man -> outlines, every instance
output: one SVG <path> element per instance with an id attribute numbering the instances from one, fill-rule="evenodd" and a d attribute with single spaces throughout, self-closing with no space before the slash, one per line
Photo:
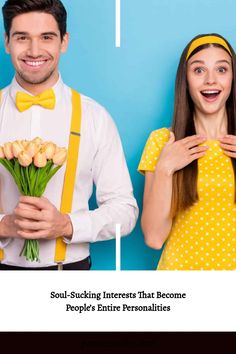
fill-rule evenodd
<path id="1" fill-rule="evenodd" d="M 1 208 L 0 237 L 1 259 L 0 270 L 39 269 L 84 269 L 90 269 L 89 243 L 97 241 L 110 239 L 114 237 L 116 223 L 121 224 L 121 235 L 128 235 L 134 228 L 138 213 L 137 205 L 132 192 L 132 188 L 120 140 L 115 125 L 106 110 L 90 98 L 75 93 L 63 83 L 58 70 L 60 55 L 66 51 L 68 44 L 68 34 L 66 30 L 66 11 L 60 0 L 8 0 L 3 7 L 6 51 L 10 54 L 15 71 L 15 76 L 11 84 L 1 91 L 0 122 L 0 145 L 10 141 L 25 139 L 30 140 L 38 136 L 45 141 L 52 141 L 58 145 L 68 147 L 68 161 L 77 151 L 78 155 L 74 166 L 75 182 L 72 192 L 68 191 L 73 183 L 73 179 L 68 181 L 72 168 L 63 166 L 49 183 L 42 198 L 20 196 L 14 181 L 6 170 L 0 165 L 0 188 Z M 40 262 L 30 262 L 20 255 L 25 239 L 39 239 Z M 92 211 L 88 210 L 88 201 L 92 194 L 93 184 L 95 182 L 98 208 Z M 65 213 L 61 200 L 64 192 L 67 198 L 71 198 L 71 211 Z M 81 119 L 81 131 L 71 131 L 71 116 L 76 124 Z M 26 109 L 16 98 L 21 95 L 31 102 Z M 52 104 L 50 108 L 44 106 L 42 98 L 45 94 Z M 75 145 L 70 145 L 71 140 L 79 138 Z M 81 105 L 81 117 L 78 114 Z"/>

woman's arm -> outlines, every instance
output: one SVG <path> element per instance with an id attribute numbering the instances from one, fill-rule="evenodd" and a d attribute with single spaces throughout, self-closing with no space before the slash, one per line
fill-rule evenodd
<path id="1" fill-rule="evenodd" d="M 172 192 L 172 174 L 168 175 L 165 170 L 157 169 L 155 173 L 151 172 L 146 172 L 145 177 L 145 185 L 143 203 L 143 210 L 142 214 L 141 223 L 142 228 L 145 238 L 145 242 L 149 247 L 157 249 L 161 249 L 163 244 L 167 238 L 170 232 L 172 225 L 172 219 L 170 215 Z"/>
<path id="2" fill-rule="evenodd" d="M 194 160 L 204 156 L 208 147 L 206 146 L 197 146 L 207 139 L 204 137 L 194 135 L 175 142 L 175 138 L 172 132 L 170 138 L 162 150 L 157 164 L 155 172 L 146 172 L 145 177 L 145 185 L 143 203 L 143 209 L 141 221 L 142 228 L 145 238 L 145 242 L 150 248 L 161 249 L 169 234 L 172 226 L 171 208 L 172 192 L 172 184 L 173 174 L 177 171 L 183 168 Z"/>

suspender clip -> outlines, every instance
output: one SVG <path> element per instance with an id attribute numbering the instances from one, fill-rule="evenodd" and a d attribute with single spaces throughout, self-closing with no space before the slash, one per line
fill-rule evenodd
<path id="1" fill-rule="evenodd" d="M 62 271 L 63 269 L 63 263 L 57 263 L 58 271 Z"/>

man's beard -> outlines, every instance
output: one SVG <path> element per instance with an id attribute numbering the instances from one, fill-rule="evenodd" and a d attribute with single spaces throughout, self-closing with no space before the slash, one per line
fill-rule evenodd
<path id="1" fill-rule="evenodd" d="M 28 76 L 23 73 L 25 72 L 17 71 L 18 76 L 25 82 L 25 83 L 33 85 L 37 85 L 45 83 L 53 74 L 54 72 L 54 70 L 51 70 L 51 71 L 45 74 L 45 76 L 37 79 L 38 78 L 32 79 L 34 78 L 29 78 Z"/>

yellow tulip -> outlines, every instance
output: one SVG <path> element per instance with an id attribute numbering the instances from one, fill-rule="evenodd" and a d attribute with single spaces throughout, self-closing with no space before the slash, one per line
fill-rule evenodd
<path id="1" fill-rule="evenodd" d="M 32 142 L 35 142 L 37 145 L 41 145 L 43 142 L 41 138 L 37 137 L 33 139 Z"/>
<path id="2" fill-rule="evenodd" d="M 46 166 L 47 162 L 47 160 L 45 152 L 44 153 L 43 149 L 40 149 L 36 154 L 34 157 L 34 164 L 35 166 L 40 168 Z"/>
<path id="3" fill-rule="evenodd" d="M 50 142 L 46 143 L 43 146 L 44 152 L 45 150 L 46 158 L 49 160 L 51 160 L 53 157 L 55 153 L 56 149 L 56 145 L 54 143 Z"/>
<path id="4" fill-rule="evenodd" d="M 12 149 L 12 143 L 10 142 L 6 143 L 5 143 L 3 147 L 4 153 L 6 158 L 9 160 L 13 159 L 14 157 Z"/>
<path id="5" fill-rule="evenodd" d="M 4 151 L 2 146 L 0 146 L 0 158 L 4 159 L 5 157 Z"/>
<path id="6" fill-rule="evenodd" d="M 24 148 L 25 149 L 26 149 L 29 143 L 29 141 L 25 140 L 21 140 L 20 142 L 21 144 Z"/>
<path id="7" fill-rule="evenodd" d="M 17 158 L 20 152 L 22 152 L 24 149 L 23 144 L 22 146 L 21 142 L 17 141 L 14 141 L 12 144 L 12 150 L 14 157 L 16 157 Z"/>
<path id="8" fill-rule="evenodd" d="M 26 149 L 26 150 L 31 157 L 33 157 L 37 154 L 40 149 L 40 145 L 39 145 L 35 142 L 34 141 L 30 141 L 27 146 Z"/>
<path id="9" fill-rule="evenodd" d="M 25 167 L 29 166 L 32 162 L 32 157 L 25 151 L 21 151 L 18 155 L 18 160 L 21 166 Z"/>
<path id="10" fill-rule="evenodd" d="M 65 161 L 67 157 L 67 152 L 66 148 L 58 148 L 56 153 L 54 154 L 53 159 L 53 163 L 57 165 L 63 165 L 63 164 Z"/>

